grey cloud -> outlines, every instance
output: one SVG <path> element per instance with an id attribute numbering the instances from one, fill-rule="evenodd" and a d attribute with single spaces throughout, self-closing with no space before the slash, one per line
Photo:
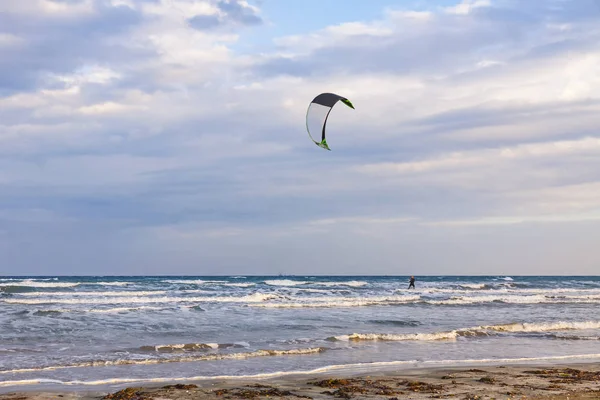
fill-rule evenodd
<path id="1" fill-rule="evenodd" d="M 221 22 L 218 17 L 219 16 L 213 15 L 197 15 L 187 20 L 192 28 L 199 30 L 206 30 L 214 28 L 220 26 Z"/>
<path id="2" fill-rule="evenodd" d="M 569 22 L 586 21 L 598 19 L 600 15 L 600 2 L 597 0 L 548 0 L 541 2 L 529 2 L 518 0 L 500 0 L 498 5 L 492 8 L 492 10 L 502 10 L 503 13 L 513 15 L 529 15 L 538 19 L 550 22 L 564 21 Z"/>
<path id="3" fill-rule="evenodd" d="M 125 34 L 128 30 L 142 21 L 142 17 L 139 13 L 124 6 L 115 7 L 105 6 L 101 3 L 96 3 L 96 15 L 66 20 L 61 18 L 45 19 L 33 14 L 24 20 L 15 18 L 9 13 L 0 14 L 0 31 L 21 37 L 24 43 L 3 50 L 3 54 L 0 60 L 0 94 L 5 96 L 21 90 L 32 90 L 47 83 L 47 74 L 67 74 L 85 63 L 110 63 L 114 65 L 126 65 L 134 60 L 138 61 L 153 54 L 147 50 L 129 48 L 118 41 L 110 41 L 110 37 L 114 37 Z"/>
<path id="4" fill-rule="evenodd" d="M 200 30 L 210 30 L 219 27 L 226 27 L 232 24 L 235 25 L 249 26 L 260 25 L 264 22 L 261 17 L 257 15 L 253 9 L 241 3 L 240 0 L 219 0 L 216 4 L 219 10 L 223 12 L 225 15 L 222 19 L 215 15 L 197 15 L 189 19 L 188 20 L 189 25 L 195 29 Z"/>
<path id="5" fill-rule="evenodd" d="M 600 105 L 600 101 L 577 101 L 566 104 L 559 102 L 552 103 L 554 104 L 509 106 L 505 105 L 495 107 L 483 105 L 438 113 L 432 116 L 413 120 L 407 128 L 411 129 L 419 128 L 418 132 L 423 133 L 422 128 L 429 128 L 424 131 L 428 134 L 443 133 L 454 130 L 477 128 L 483 129 L 491 126 L 524 124 L 534 117 L 549 120 L 554 119 L 592 116 L 597 113 L 593 110 L 586 110 L 585 107 Z M 497 139 L 487 144 L 500 145 L 507 145 L 519 140 L 511 137 L 504 140 Z M 576 137 L 592 136 L 595 132 L 591 126 L 589 130 L 578 130 Z M 546 141 L 551 136 L 559 140 L 563 135 L 557 134 L 555 135 L 547 135 L 539 141 Z M 574 138 L 573 132 L 568 131 L 564 133 L 564 137 Z M 460 147 L 469 146 L 469 143 L 460 143 Z M 473 146 L 481 146 L 477 142 Z M 536 139 L 527 139 L 531 141 Z"/>
<path id="6" fill-rule="evenodd" d="M 225 12 L 227 16 L 236 22 L 241 23 L 245 25 L 254 25 L 262 23 L 262 19 L 254 13 L 252 9 L 246 6 L 241 4 L 239 0 L 219 0 L 217 4 L 218 8 L 224 12 Z"/>

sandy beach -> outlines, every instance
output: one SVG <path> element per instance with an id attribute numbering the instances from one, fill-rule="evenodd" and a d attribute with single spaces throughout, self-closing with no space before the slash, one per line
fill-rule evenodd
<path id="1" fill-rule="evenodd" d="M 438 368 L 355 376 L 324 376 L 246 381 L 229 381 L 165 384 L 158 386 L 131 386 L 117 391 L 97 392 L 17 392 L 0 395 L 1 400 L 82 399 L 147 400 L 237 399 L 434 399 L 452 398 L 464 400 L 479 399 L 600 399 L 600 363 L 587 364 L 520 366 L 499 366 L 476 368 Z"/>

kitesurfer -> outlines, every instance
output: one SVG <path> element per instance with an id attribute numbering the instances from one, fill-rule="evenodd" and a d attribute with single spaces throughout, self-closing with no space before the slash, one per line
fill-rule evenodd
<path id="1" fill-rule="evenodd" d="M 415 280 L 414 276 L 411 276 L 409 285 L 408 289 L 415 288 L 415 285 L 414 284 Z"/>

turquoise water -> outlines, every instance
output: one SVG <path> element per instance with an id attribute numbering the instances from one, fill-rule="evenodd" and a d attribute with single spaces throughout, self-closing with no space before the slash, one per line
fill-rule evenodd
<path id="1" fill-rule="evenodd" d="M 275 376 L 310 371 L 321 372 L 408 368 L 439 365 L 600 360 L 600 277 L 416 276 L 416 290 L 407 290 L 409 277 L 329 276 L 271 276 L 181 277 L 0 277 L 0 393 L 34 387 L 53 389 L 116 387 L 134 382 L 159 382 L 176 378 L 195 380 L 221 377 Z"/>

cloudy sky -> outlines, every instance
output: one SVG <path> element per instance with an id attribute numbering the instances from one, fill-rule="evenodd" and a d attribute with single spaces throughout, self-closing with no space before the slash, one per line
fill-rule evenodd
<path id="1" fill-rule="evenodd" d="M 491 274 L 599 274 L 600 265 L 600 1 L 596 0 L 259 0 L 0 0 L 0 275 L 253 274 Z M 305 114 L 309 101 L 320 92 L 334 92 L 349 98 L 357 109 L 336 105 L 327 124 L 331 153 L 313 145 L 305 131 Z"/>

